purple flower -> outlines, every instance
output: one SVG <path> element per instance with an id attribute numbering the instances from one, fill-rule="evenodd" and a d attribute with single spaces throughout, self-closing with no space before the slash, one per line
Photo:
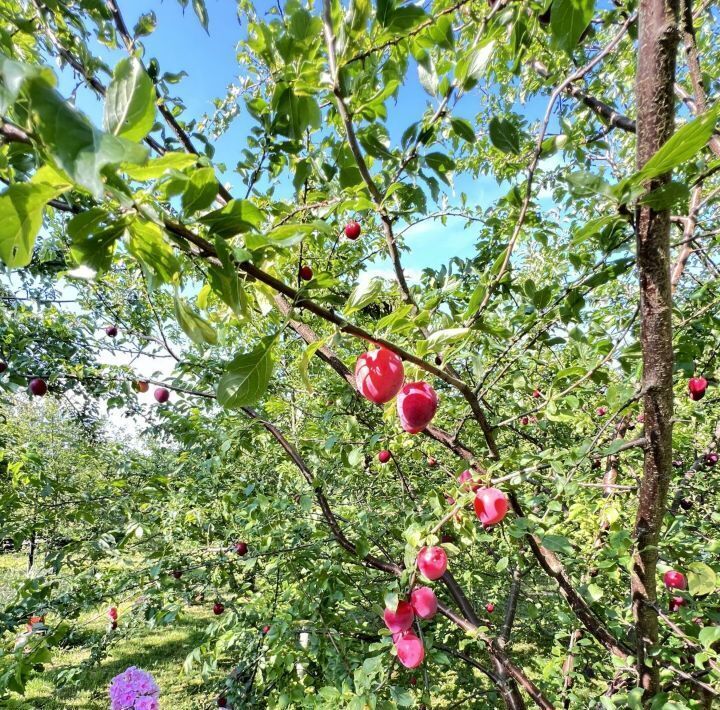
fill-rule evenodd
<path id="1" fill-rule="evenodd" d="M 130 667 L 112 679 L 109 689 L 109 693 L 111 704 L 111 710 L 159 710 L 159 703 L 158 698 L 160 690 L 151 674 L 141 669 L 134 667 Z"/>

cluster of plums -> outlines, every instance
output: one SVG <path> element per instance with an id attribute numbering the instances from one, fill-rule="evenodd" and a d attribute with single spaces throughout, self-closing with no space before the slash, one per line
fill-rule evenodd
<path id="1" fill-rule="evenodd" d="M 365 353 L 358 358 L 355 368 L 355 379 L 358 390 L 364 397 L 376 404 L 385 404 L 397 396 L 397 411 L 401 426 L 408 433 L 415 434 L 424 430 L 433 419 L 438 407 L 438 397 L 432 386 L 423 381 L 412 382 L 404 384 L 404 367 L 401 358 L 393 352 L 385 348 L 380 348 Z"/>
<path id="2" fill-rule="evenodd" d="M 663 576 L 663 581 L 668 590 L 677 589 L 683 591 L 687 589 L 687 581 L 685 575 L 680 572 L 673 570 L 668 570 Z M 671 596 L 669 604 L 669 610 L 672 612 L 676 611 L 687 604 L 687 600 L 681 596 Z"/>

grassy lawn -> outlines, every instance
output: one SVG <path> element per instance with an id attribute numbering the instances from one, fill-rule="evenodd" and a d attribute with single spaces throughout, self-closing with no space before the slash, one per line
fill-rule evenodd
<path id="1" fill-rule="evenodd" d="M 91 621 L 83 627 L 74 644 L 54 650 L 52 663 L 48 665 L 27 684 L 25 696 L 11 694 L 11 698 L 0 701 L 0 706 L 9 710 L 29 710 L 71 708 L 81 708 L 91 710 L 107 710 L 109 704 L 107 690 L 110 680 L 129 666 L 134 665 L 151 672 L 160 686 L 162 707 L 174 710 L 189 710 L 210 706 L 215 694 L 209 694 L 197 678 L 185 676 L 182 669 L 186 655 L 202 641 L 205 627 L 212 616 L 208 609 L 190 608 L 171 625 L 154 630 L 133 628 L 132 635 L 125 635 L 121 622 L 118 638 L 112 645 L 107 656 L 90 670 L 83 673 L 75 685 L 56 686 L 58 672 L 77 666 L 89 657 L 89 651 L 84 648 L 84 642 L 104 632 L 105 618 Z M 13 582 L 24 575 L 26 559 L 13 555 L 0 555 L 0 601 L 8 599 Z M 97 611 L 87 615 L 87 619 L 95 619 Z"/>

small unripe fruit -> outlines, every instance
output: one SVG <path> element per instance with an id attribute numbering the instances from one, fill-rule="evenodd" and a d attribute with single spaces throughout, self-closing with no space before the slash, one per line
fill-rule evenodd
<path id="1" fill-rule="evenodd" d="M 118 334 L 118 329 L 115 325 L 110 325 L 105 327 L 105 332 L 108 337 L 115 338 Z"/>
<path id="2" fill-rule="evenodd" d="M 355 379 L 358 390 L 365 398 L 377 404 L 383 404 L 389 402 L 401 389 L 404 377 L 404 368 L 403 363 L 399 356 L 384 347 L 364 353 L 358 358 L 355 368 Z"/>
<path id="3" fill-rule="evenodd" d="M 529 423 L 529 417 L 527 416 L 523 416 L 521 419 L 521 423 L 523 426 L 527 426 Z"/>
<path id="4" fill-rule="evenodd" d="M 224 695 L 220 695 L 217 699 L 217 706 L 222 708 L 226 708 L 227 706 L 227 699 Z"/>
<path id="5" fill-rule="evenodd" d="M 31 393 L 35 396 L 44 396 L 47 392 L 47 385 L 45 381 L 41 378 L 32 378 L 29 383 L 29 389 Z"/>
<path id="6" fill-rule="evenodd" d="M 248 551 L 248 546 L 246 542 L 242 541 L 235 543 L 235 552 L 240 556 L 244 556 Z"/>
<path id="7" fill-rule="evenodd" d="M 601 407 L 597 407 L 596 412 L 598 416 L 604 416 L 606 415 L 608 411 L 607 407 L 603 406 L 599 406 Z"/>
<path id="8" fill-rule="evenodd" d="M 422 641 L 411 631 L 407 631 L 395 641 L 398 659 L 403 666 L 407 668 L 416 668 L 424 661 L 424 647 Z"/>
<path id="9" fill-rule="evenodd" d="M 345 235 L 348 239 L 353 240 L 357 239 L 360 235 L 361 231 L 361 227 L 358 222 L 353 220 L 348 223 L 345 227 L 344 231 Z"/>
<path id="10" fill-rule="evenodd" d="M 674 460 L 672 463 L 673 467 L 676 468 L 681 468 L 683 467 L 683 463 L 682 460 Z"/>
<path id="11" fill-rule="evenodd" d="M 118 625 L 117 621 L 112 621 L 111 626 L 111 628 L 113 631 L 117 629 Z"/>
<path id="12" fill-rule="evenodd" d="M 437 598 L 433 590 L 428 587 L 422 586 L 416 588 L 412 591 L 410 599 L 412 608 L 417 616 L 426 620 L 430 619 L 437 613 Z"/>
<path id="13" fill-rule="evenodd" d="M 158 403 L 165 403 L 169 400 L 170 394 L 169 390 L 163 387 L 158 387 L 154 392 L 154 397 Z"/>
<path id="14" fill-rule="evenodd" d="M 220 615 L 224 613 L 225 608 L 223 604 L 219 602 L 216 602 L 213 606 L 213 613 L 216 615 Z"/>
<path id="15" fill-rule="evenodd" d="M 601 463 L 600 459 L 593 459 L 592 462 L 591 467 L 594 471 L 601 468 Z"/>
<path id="16" fill-rule="evenodd" d="M 711 467 L 715 466 L 718 462 L 719 458 L 718 453 L 712 452 L 705 455 L 704 460 L 705 465 Z"/>
<path id="17" fill-rule="evenodd" d="M 412 677 L 410 680 L 411 687 L 412 686 L 416 686 L 417 682 L 417 678 L 416 677 Z"/>
<path id="18" fill-rule="evenodd" d="M 270 626 L 269 625 L 265 625 L 264 627 L 263 625 L 262 632 L 265 636 L 266 635 L 268 634 L 270 630 Z"/>
<path id="19" fill-rule="evenodd" d="M 674 570 L 670 570 L 664 573 L 663 579 L 664 583 L 668 589 L 673 588 L 683 590 L 687 588 L 687 582 L 685 576 L 679 572 Z"/>
<path id="20" fill-rule="evenodd" d="M 637 417 L 637 422 L 642 423 L 644 423 L 645 420 L 644 413 L 640 413 Z"/>
<path id="21" fill-rule="evenodd" d="M 307 265 L 305 265 L 300 268 L 299 274 L 301 279 L 305 281 L 310 281 L 313 277 L 313 271 L 311 267 Z"/>
<path id="22" fill-rule="evenodd" d="M 493 603 L 490 603 L 486 604 L 485 608 L 488 613 L 493 613 L 495 608 L 494 604 Z"/>
<path id="23" fill-rule="evenodd" d="M 429 467 L 433 467 L 437 466 L 438 462 L 436 458 L 429 456 L 427 459 L 427 464 Z"/>
<path id="24" fill-rule="evenodd" d="M 399 633 L 410 629 L 414 620 L 414 613 L 413 608 L 409 602 L 400 600 L 395 611 L 386 608 L 383 613 L 384 622 L 388 629 L 393 633 Z"/>
<path id="25" fill-rule="evenodd" d="M 541 397 L 541 392 L 537 389 L 535 389 L 532 394 L 533 398 L 535 398 L 537 399 Z"/>
<path id="26" fill-rule="evenodd" d="M 425 429 L 434 417 L 438 406 L 438 398 L 436 392 L 428 383 L 420 381 L 405 384 L 397 395 L 397 410 L 402 428 L 408 433 L 415 434 Z"/>
<path id="27" fill-rule="evenodd" d="M 669 604 L 669 609 L 672 613 L 676 611 L 683 606 L 687 605 L 687 600 L 682 597 L 677 596 L 671 598 Z"/>
<path id="28" fill-rule="evenodd" d="M 682 509 L 687 511 L 688 510 L 692 509 L 693 505 L 692 501 L 688 499 L 682 499 L 679 503 Z"/>
<path id="29" fill-rule="evenodd" d="M 474 503 L 474 508 L 477 516 L 484 525 L 488 526 L 495 525 L 502 521 L 508 512 L 509 506 L 509 501 L 503 492 L 495 488 L 484 488 L 477 491 Z"/>
<path id="30" fill-rule="evenodd" d="M 390 460 L 391 456 L 391 452 L 387 450 L 381 450 L 378 454 L 378 460 L 381 464 L 385 464 L 386 463 Z"/>
<path id="31" fill-rule="evenodd" d="M 118 618 L 118 613 L 117 608 L 113 607 L 111 607 L 108 611 L 108 616 L 111 620 L 116 621 Z"/>
<path id="32" fill-rule="evenodd" d="M 446 533 L 441 536 L 441 543 L 443 544 L 454 543 L 455 541 L 455 537 L 451 534 Z"/>
<path id="33" fill-rule="evenodd" d="M 439 355 L 438 354 L 435 358 L 435 362 L 436 366 L 440 367 L 442 365 L 443 361 L 442 357 Z"/>
<path id="34" fill-rule="evenodd" d="M 688 384 L 688 389 L 690 397 L 693 401 L 699 401 L 704 397 L 708 384 L 707 380 L 703 377 L 694 377 L 689 379 Z"/>
<path id="35" fill-rule="evenodd" d="M 139 380 L 133 384 L 136 391 L 141 393 L 145 393 L 149 391 L 149 384 L 147 381 Z"/>
<path id="36" fill-rule="evenodd" d="M 172 575 L 174 578 L 179 580 L 182 576 L 183 574 L 182 570 L 176 569 L 172 571 Z"/>
<path id="37" fill-rule="evenodd" d="M 417 558 L 417 564 L 420 571 L 426 578 L 432 581 L 439 579 L 446 572 L 448 562 L 447 555 L 441 546 L 426 546 L 421 549 Z"/>
<path id="38" fill-rule="evenodd" d="M 0 374 L 4 373 L 8 368 L 8 366 L 6 362 L 2 360 L 0 360 Z"/>

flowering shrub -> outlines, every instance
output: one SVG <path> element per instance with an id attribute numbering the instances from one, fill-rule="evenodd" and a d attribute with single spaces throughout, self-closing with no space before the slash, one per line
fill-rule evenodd
<path id="1" fill-rule="evenodd" d="M 130 667 L 112 679 L 109 689 L 109 693 L 111 704 L 111 710 L 159 710 L 159 703 L 158 698 L 160 690 L 151 674 L 141 669 L 134 667 Z"/>

